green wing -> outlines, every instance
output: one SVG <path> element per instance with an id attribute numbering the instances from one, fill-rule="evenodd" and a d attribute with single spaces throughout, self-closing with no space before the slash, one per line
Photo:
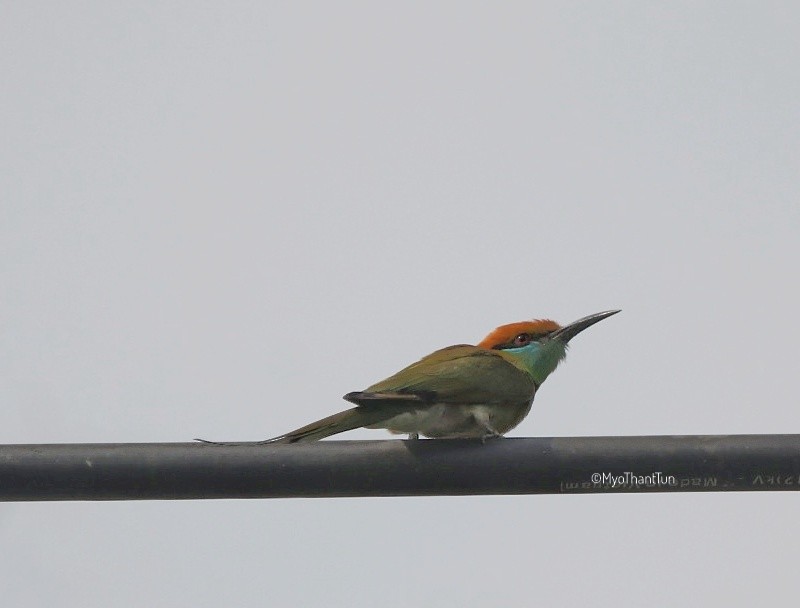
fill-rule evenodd
<path id="1" fill-rule="evenodd" d="M 459 345 L 436 351 L 388 378 L 369 387 L 365 391 L 346 395 L 347 400 L 365 406 L 376 404 L 428 402 L 463 404 L 493 404 L 524 403 L 530 401 L 535 391 L 535 383 L 530 375 L 510 362 L 500 352 L 467 345 Z"/>

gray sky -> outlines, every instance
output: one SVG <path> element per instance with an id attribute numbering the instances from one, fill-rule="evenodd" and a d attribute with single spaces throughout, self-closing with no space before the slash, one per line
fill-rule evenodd
<path id="1" fill-rule="evenodd" d="M 365 387 L 441 346 L 479 340 L 498 324 L 544 316 L 565 322 L 611 307 L 624 312 L 577 337 L 567 362 L 543 385 L 530 416 L 510 435 L 539 436 L 800 432 L 797 397 L 800 231 L 800 15 L 792 3 L 544 3 L 471 6 L 422 3 L 42 3 L 7 2 L 0 10 L 0 193 L 0 443 L 185 441 L 195 437 L 260 440 L 344 408 L 340 395 Z M 797 496 L 786 494 L 714 494 L 36 504 L 0 504 L 0 591 L 7 605 L 118 606 L 322 605 L 327 606 L 630 605 L 744 605 L 796 596 Z M 389 438 L 383 431 L 359 430 L 346 438 Z"/>

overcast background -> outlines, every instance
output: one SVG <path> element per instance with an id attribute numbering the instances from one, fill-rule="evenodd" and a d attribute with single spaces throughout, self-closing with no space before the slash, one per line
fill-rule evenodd
<path id="1" fill-rule="evenodd" d="M 544 316 L 564 323 L 612 307 L 624 311 L 576 338 L 567 362 L 544 385 L 529 416 L 511 436 L 542 436 L 800 432 L 797 392 L 800 231 L 800 17 L 793 3 L 669 2 L 483 4 L 236 2 L 7 2 L 0 11 L 0 443 L 187 441 L 194 437 L 261 440 L 344 408 L 340 395 L 365 387 L 441 346 L 479 340 L 498 324 Z M 698 494 L 27 504 L 0 504 L 0 593 L 7 606 L 206 606 L 745 605 L 797 596 L 797 496 L 791 494 Z M 358 430 L 343 438 L 390 438 L 385 432 Z"/>

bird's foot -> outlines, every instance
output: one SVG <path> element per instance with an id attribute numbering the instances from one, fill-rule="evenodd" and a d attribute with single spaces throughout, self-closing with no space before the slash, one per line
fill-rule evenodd
<path id="1" fill-rule="evenodd" d="M 419 440 L 419 433 L 415 432 L 416 433 L 409 433 L 408 436 L 408 440 L 411 441 Z"/>
<path id="2" fill-rule="evenodd" d="M 503 438 L 503 435 L 491 429 L 487 429 L 487 431 L 481 438 L 481 443 L 484 444 L 491 439 Z"/>

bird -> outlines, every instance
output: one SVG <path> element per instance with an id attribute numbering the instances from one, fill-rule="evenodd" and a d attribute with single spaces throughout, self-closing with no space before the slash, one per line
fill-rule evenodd
<path id="1" fill-rule="evenodd" d="M 349 392 L 343 398 L 356 406 L 276 437 L 261 441 L 227 442 L 199 441 L 216 445 L 265 445 L 315 441 L 356 428 L 385 429 L 397 434 L 408 434 L 409 439 L 418 439 L 420 435 L 434 439 L 472 438 L 484 441 L 501 436 L 516 427 L 529 413 L 537 390 L 565 357 L 570 340 L 592 325 L 621 311 L 610 310 L 587 316 L 565 326 L 548 319 L 517 322 L 498 327 L 476 345 L 461 344 L 440 349 L 362 391 Z"/>

